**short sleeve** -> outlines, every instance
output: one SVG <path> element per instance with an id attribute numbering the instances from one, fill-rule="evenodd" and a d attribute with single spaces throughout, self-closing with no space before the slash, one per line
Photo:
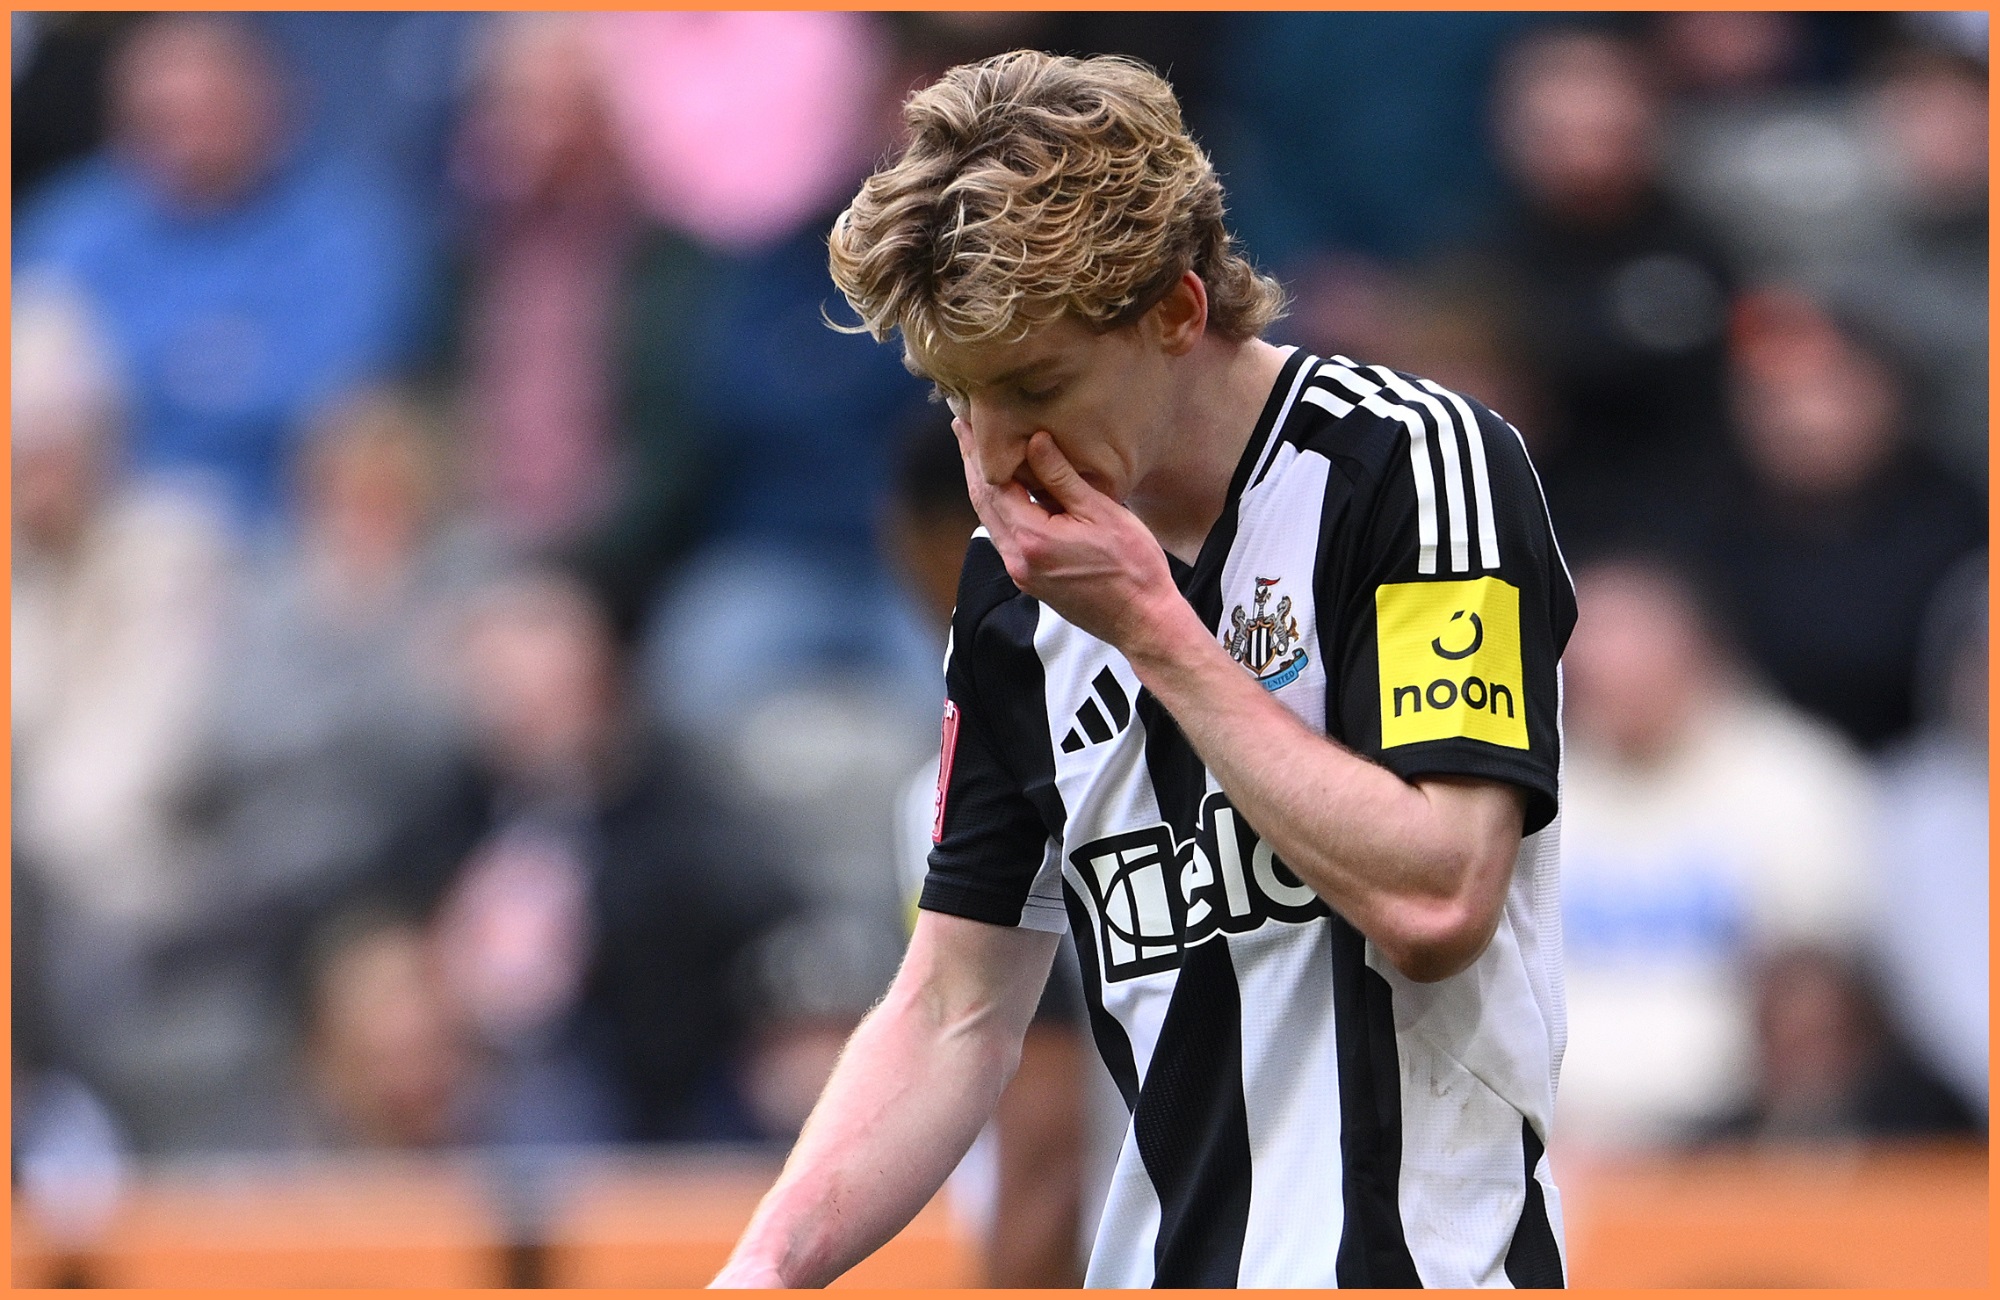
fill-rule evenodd
<path id="1" fill-rule="evenodd" d="M 1517 431 L 1477 403 L 1422 380 L 1399 375 L 1387 390 L 1402 398 L 1403 426 L 1370 496 L 1328 545 L 1344 549 L 1349 562 L 1330 567 L 1343 575 L 1342 590 L 1321 593 L 1322 606 L 1341 610 L 1341 671 L 1333 676 L 1327 708 L 1343 741 L 1409 780 L 1438 775 L 1478 777 L 1516 785 L 1528 794 L 1525 831 L 1533 834 L 1557 815 L 1560 728 L 1559 659 L 1576 618 L 1574 596 L 1534 471 Z"/>
<path id="2" fill-rule="evenodd" d="M 1014 588 L 989 540 L 975 536 L 963 571 L 946 664 L 947 690 L 928 870 L 917 905 L 992 924 L 1062 932 L 1067 924 L 1060 879 L 1060 855 L 1045 809 L 1038 806 L 1030 791 L 1052 792 L 1053 770 L 1033 636 L 1039 606 Z"/>

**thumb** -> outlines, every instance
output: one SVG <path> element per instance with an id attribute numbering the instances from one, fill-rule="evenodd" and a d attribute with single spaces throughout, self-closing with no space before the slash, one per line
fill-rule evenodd
<path id="1" fill-rule="evenodd" d="M 1076 513 L 1100 496 L 1079 474 L 1049 433 L 1039 430 L 1032 436 L 1027 449 L 1027 460 L 1036 478 L 1065 513 Z"/>

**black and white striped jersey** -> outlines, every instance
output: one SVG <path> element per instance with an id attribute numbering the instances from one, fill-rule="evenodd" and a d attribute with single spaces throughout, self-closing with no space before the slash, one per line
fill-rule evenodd
<path id="1" fill-rule="evenodd" d="M 1560 653 L 1575 619 L 1574 598 L 1525 449 L 1513 428 L 1469 399 L 1400 372 L 1292 351 L 1233 477 L 1224 509 L 1193 566 L 1171 561 L 1182 591 L 1234 657 L 1306 723 L 1407 779 L 1450 773 L 1512 783 L 1528 793 L 1526 833 L 1495 939 L 1468 971 L 1432 984 L 1409 982 L 1274 856 L 1119 653 L 1016 589 L 982 530 L 967 552 L 947 660 L 946 752 L 923 907 L 995 924 L 1074 931 L 1096 1042 L 1132 1113 L 1087 1275 L 1091 1286 L 1561 1286 L 1560 1210 L 1544 1154 L 1564 1036 L 1556 868 Z"/>

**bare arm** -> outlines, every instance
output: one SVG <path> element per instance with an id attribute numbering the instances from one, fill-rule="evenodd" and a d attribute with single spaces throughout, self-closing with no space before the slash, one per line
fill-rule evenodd
<path id="1" fill-rule="evenodd" d="M 1019 1059 L 1021 1041 L 1048 975 L 1058 941 L 1054 934 L 995 926 L 937 913 L 921 912 L 901 969 L 883 1001 L 856 1029 L 774 1187 L 766 1194 L 714 1286 L 765 1287 L 825 1286 L 889 1240 L 936 1192 L 985 1122 Z"/>
<path id="2" fill-rule="evenodd" d="M 1137 675 L 1168 709 L 1241 813 L 1272 845 L 1280 860 L 1377 945 L 1402 974 L 1419 982 L 1444 978 L 1468 967 L 1486 947 L 1496 928 L 1521 839 L 1526 796 L 1513 786 L 1467 778 L 1423 778 L 1411 783 L 1314 732 L 1258 685 L 1206 632 L 1185 600 L 1163 605 L 1127 651 Z"/>
<path id="3" fill-rule="evenodd" d="M 1378 946 L 1401 973 L 1420 982 L 1448 977 L 1476 961 L 1495 931 L 1521 836 L 1526 797 L 1512 786 L 1472 779 L 1432 778 L 1410 783 L 1308 728 L 1233 662 L 1176 589 L 1156 539 L 1133 514 L 1080 479 L 1047 433 L 1037 433 L 1029 444 L 1028 465 L 1061 511 L 1045 510 L 1019 483 L 985 484 L 969 474 L 972 496 L 1015 582 L 1077 625 L 1120 648 L 1143 683 L 1167 708 L 1237 808 L 1296 874 Z"/>

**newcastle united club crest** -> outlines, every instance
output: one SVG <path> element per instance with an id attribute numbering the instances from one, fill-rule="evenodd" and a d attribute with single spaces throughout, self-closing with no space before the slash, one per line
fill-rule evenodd
<path id="1" fill-rule="evenodd" d="M 1292 599 L 1288 596 L 1280 597 L 1274 613 L 1266 610 L 1272 590 L 1281 579 L 1257 577 L 1255 581 L 1254 610 L 1247 620 L 1243 606 L 1237 604 L 1231 615 L 1232 629 L 1227 638 L 1226 647 L 1231 657 L 1246 667 L 1267 690 L 1275 691 L 1295 680 L 1307 665 L 1308 657 L 1303 647 L 1295 644 L 1300 638 L 1297 622 L 1292 616 Z"/>

